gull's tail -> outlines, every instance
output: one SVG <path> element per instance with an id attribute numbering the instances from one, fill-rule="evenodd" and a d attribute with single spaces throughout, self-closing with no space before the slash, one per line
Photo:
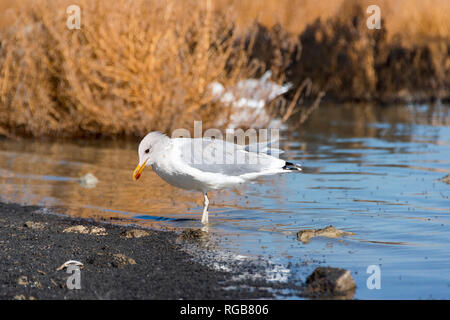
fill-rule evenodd
<path id="1" fill-rule="evenodd" d="M 287 170 L 301 171 L 302 169 L 301 170 L 301 165 L 299 164 L 294 163 L 286 161 L 284 167 L 283 165 L 282 169 Z"/>

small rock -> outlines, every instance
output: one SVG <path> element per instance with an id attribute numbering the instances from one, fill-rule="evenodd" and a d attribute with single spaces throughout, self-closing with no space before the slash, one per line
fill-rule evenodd
<path id="1" fill-rule="evenodd" d="M 125 255 L 121 254 L 113 254 L 113 255 L 115 262 L 116 262 L 120 265 L 126 264 L 127 262 L 127 257 Z"/>
<path id="2" fill-rule="evenodd" d="M 122 267 L 123 266 L 128 264 L 133 265 L 137 264 L 136 263 L 136 261 L 132 258 L 130 258 L 124 255 L 125 254 L 118 253 L 120 254 L 113 254 L 115 261 L 118 265 Z"/>
<path id="3" fill-rule="evenodd" d="M 31 229 L 39 230 L 44 229 L 45 225 L 44 223 L 30 221 L 26 221 L 28 222 L 25 222 L 24 226 Z"/>
<path id="4" fill-rule="evenodd" d="M 107 235 L 106 229 L 102 227 L 92 227 L 90 231 L 90 234 L 97 235 Z"/>
<path id="5" fill-rule="evenodd" d="M 306 295 L 312 297 L 324 297 L 344 299 L 352 299 L 356 288 L 356 286 L 350 271 L 341 268 L 323 267 L 317 267 L 312 274 L 307 277 L 306 282 L 307 287 L 306 290 Z"/>
<path id="6" fill-rule="evenodd" d="M 78 233 L 83 234 L 102 235 L 107 235 L 106 229 L 102 227 L 97 227 L 95 226 L 90 229 L 85 226 L 81 225 L 79 225 L 75 226 L 69 227 L 63 230 L 63 233 Z"/>
<path id="7" fill-rule="evenodd" d="M 27 286 L 29 284 L 28 280 L 26 276 L 20 276 L 17 281 L 18 284 L 20 285 Z"/>
<path id="8" fill-rule="evenodd" d="M 209 233 L 200 229 L 194 229 L 188 228 L 190 229 L 183 230 L 181 234 L 179 235 L 178 240 L 195 241 L 204 241 L 208 239 L 209 239 Z"/>
<path id="9" fill-rule="evenodd" d="M 450 184 L 450 174 L 441 179 L 439 180 L 445 183 Z"/>
<path id="10" fill-rule="evenodd" d="M 87 234 L 89 233 L 89 229 L 86 227 L 82 225 L 78 225 L 76 226 L 68 227 L 61 232 L 66 233 L 76 233 Z"/>
<path id="11" fill-rule="evenodd" d="M 322 229 L 312 229 L 302 230 L 297 233 L 297 239 L 303 243 L 309 243 L 311 238 L 320 236 L 324 237 L 333 238 L 337 238 L 343 236 L 347 236 L 354 235 L 354 233 L 340 230 L 330 225 L 330 226 L 327 227 Z"/>
<path id="12" fill-rule="evenodd" d="M 14 298 L 14 300 L 27 300 L 26 296 L 22 294 L 20 295 L 16 295 Z M 27 299 L 30 300 L 35 300 L 37 299 L 33 296 L 31 296 Z"/>
<path id="13" fill-rule="evenodd" d="M 144 230 L 138 229 L 132 229 L 121 233 L 122 236 L 126 238 L 139 238 L 143 237 L 150 236 L 150 233 Z"/>
<path id="14" fill-rule="evenodd" d="M 80 185 L 88 189 L 95 188 L 97 184 L 99 181 L 93 174 L 89 173 L 87 173 L 87 174 L 81 177 L 80 178 Z"/>

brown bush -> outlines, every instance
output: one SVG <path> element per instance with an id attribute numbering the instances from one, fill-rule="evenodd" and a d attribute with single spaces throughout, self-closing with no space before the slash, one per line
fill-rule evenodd
<path id="1" fill-rule="evenodd" d="M 307 78 L 313 79 L 315 87 L 321 88 L 327 92 L 327 99 L 337 101 L 375 101 L 385 103 L 390 103 L 400 101 L 426 101 L 439 98 L 444 99 L 450 98 L 450 38 L 431 38 L 426 41 L 420 41 L 414 42 L 404 36 L 397 35 L 394 39 L 387 36 L 392 31 L 385 27 L 379 29 L 369 30 L 366 25 L 365 7 L 361 1 L 347 0 L 339 11 L 339 14 L 326 20 L 318 19 L 307 27 L 299 37 L 299 45 L 301 49 L 300 59 L 296 56 L 291 58 L 287 79 L 297 85 Z M 382 25 L 386 24 L 383 19 Z"/>
<path id="2" fill-rule="evenodd" d="M 22 1 L 0 0 L 0 42 L 0 135 L 61 136 L 102 135 L 142 135 L 151 130 L 171 131 L 175 128 L 191 128 L 193 120 L 202 120 L 204 129 L 216 125 L 216 120 L 230 114 L 230 107 L 213 103 L 206 86 L 212 81 L 221 81 L 226 87 L 240 79 L 260 75 L 268 68 L 272 69 L 277 81 L 291 80 L 299 89 L 290 92 L 291 103 L 278 108 L 286 121 L 287 115 L 298 114 L 303 122 L 314 108 L 301 112 L 298 102 L 302 88 L 317 93 L 325 88 L 328 97 L 340 100 L 368 100 L 391 101 L 400 98 L 449 97 L 450 83 L 450 28 L 447 15 L 450 5 L 447 0 L 421 0 L 377 1 L 382 11 L 382 30 L 368 30 L 365 26 L 367 0 L 274 0 L 258 1 L 248 0 L 160 1 L 156 0 L 90 1 L 78 1 L 82 11 L 82 30 L 68 30 L 65 23 L 67 17 L 65 9 L 72 2 L 67 0 L 46 0 Z"/>
<path id="3" fill-rule="evenodd" d="M 232 45 L 236 40 L 230 31 L 233 27 L 226 16 L 215 14 L 209 6 L 195 1 L 169 1 L 165 3 L 147 0 L 115 2 L 113 7 L 107 0 L 81 1 L 82 17 L 82 26 L 80 30 L 70 30 L 66 28 L 66 1 L 60 0 L 52 1 L 38 0 L 16 16 L 16 22 L 3 33 L 0 56 L 0 127 L 4 132 L 29 135 L 87 135 L 100 133 L 104 135 L 141 135 L 156 129 L 168 132 L 175 128 L 192 128 L 192 120 L 202 120 L 205 127 L 213 125 L 217 115 L 225 107 L 212 103 L 206 87 L 213 80 L 219 80 L 226 84 L 251 75 L 252 69 L 248 67 L 247 53 L 243 50 L 236 53 Z M 233 50 L 233 67 L 231 72 L 223 72 Z M 65 10 L 52 10 L 55 6 Z"/>

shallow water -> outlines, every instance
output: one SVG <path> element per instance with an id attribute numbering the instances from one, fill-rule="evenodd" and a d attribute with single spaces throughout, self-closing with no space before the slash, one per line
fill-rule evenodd
<path id="1" fill-rule="evenodd" d="M 291 134 L 282 134 L 281 148 L 287 151 L 282 157 L 303 163 L 303 172 L 264 178 L 237 191 L 222 191 L 211 194 L 210 231 L 218 237 L 220 246 L 240 254 L 263 257 L 287 267 L 293 279 L 304 279 L 318 265 L 346 268 L 351 271 L 357 285 L 355 299 L 380 299 L 403 298 L 407 299 L 450 298 L 450 186 L 438 180 L 450 173 L 450 107 L 441 105 L 427 106 L 403 106 L 384 108 L 368 106 L 321 106 L 303 127 Z M 150 170 L 146 170 L 139 181 L 134 182 L 131 176 L 137 162 L 137 141 L 40 142 L 25 139 L 18 141 L 0 140 L 0 200 L 4 201 L 43 205 L 76 216 L 122 223 L 136 223 L 150 227 L 200 227 L 202 195 L 169 187 Z M 302 229 L 323 228 L 329 225 L 355 234 L 335 239 L 317 237 L 305 244 L 296 239 L 296 232 Z M 381 272 L 381 289 L 369 289 L 365 283 L 370 275 L 366 271 L 369 265 L 379 265 Z M 94 188 L 86 188 L 78 178 L 88 173 L 94 174 L 100 181 Z"/>

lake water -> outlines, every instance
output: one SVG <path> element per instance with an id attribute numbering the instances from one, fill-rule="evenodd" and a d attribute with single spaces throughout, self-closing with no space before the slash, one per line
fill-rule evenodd
<path id="1" fill-rule="evenodd" d="M 439 180 L 450 173 L 450 106 L 437 104 L 432 106 L 420 105 L 383 108 L 371 106 L 321 106 L 301 128 L 291 133 L 283 132 L 280 147 L 285 150 L 284 158 L 303 163 L 303 172 L 265 178 L 240 189 L 210 193 L 210 230 L 222 248 L 244 255 L 261 256 L 287 268 L 291 277 L 303 280 L 317 265 L 350 269 L 357 285 L 355 299 L 409 299 L 450 298 L 450 185 Z M 200 227 L 203 196 L 169 186 L 147 168 L 138 182 L 132 181 L 132 173 L 137 163 L 137 141 L 101 141 L 47 142 L 24 139 L 18 141 L 0 140 L 0 200 L 45 206 L 74 216 L 123 223 L 136 223 L 148 227 L 179 228 Z M 298 241 L 296 235 L 298 230 L 323 228 L 330 225 L 355 234 L 334 239 L 319 237 L 305 243 Z M 379 266 L 381 273 L 381 289 L 369 289 L 366 284 L 370 264 Z M 78 178 L 90 172 L 100 180 L 95 188 L 85 188 Z"/>

